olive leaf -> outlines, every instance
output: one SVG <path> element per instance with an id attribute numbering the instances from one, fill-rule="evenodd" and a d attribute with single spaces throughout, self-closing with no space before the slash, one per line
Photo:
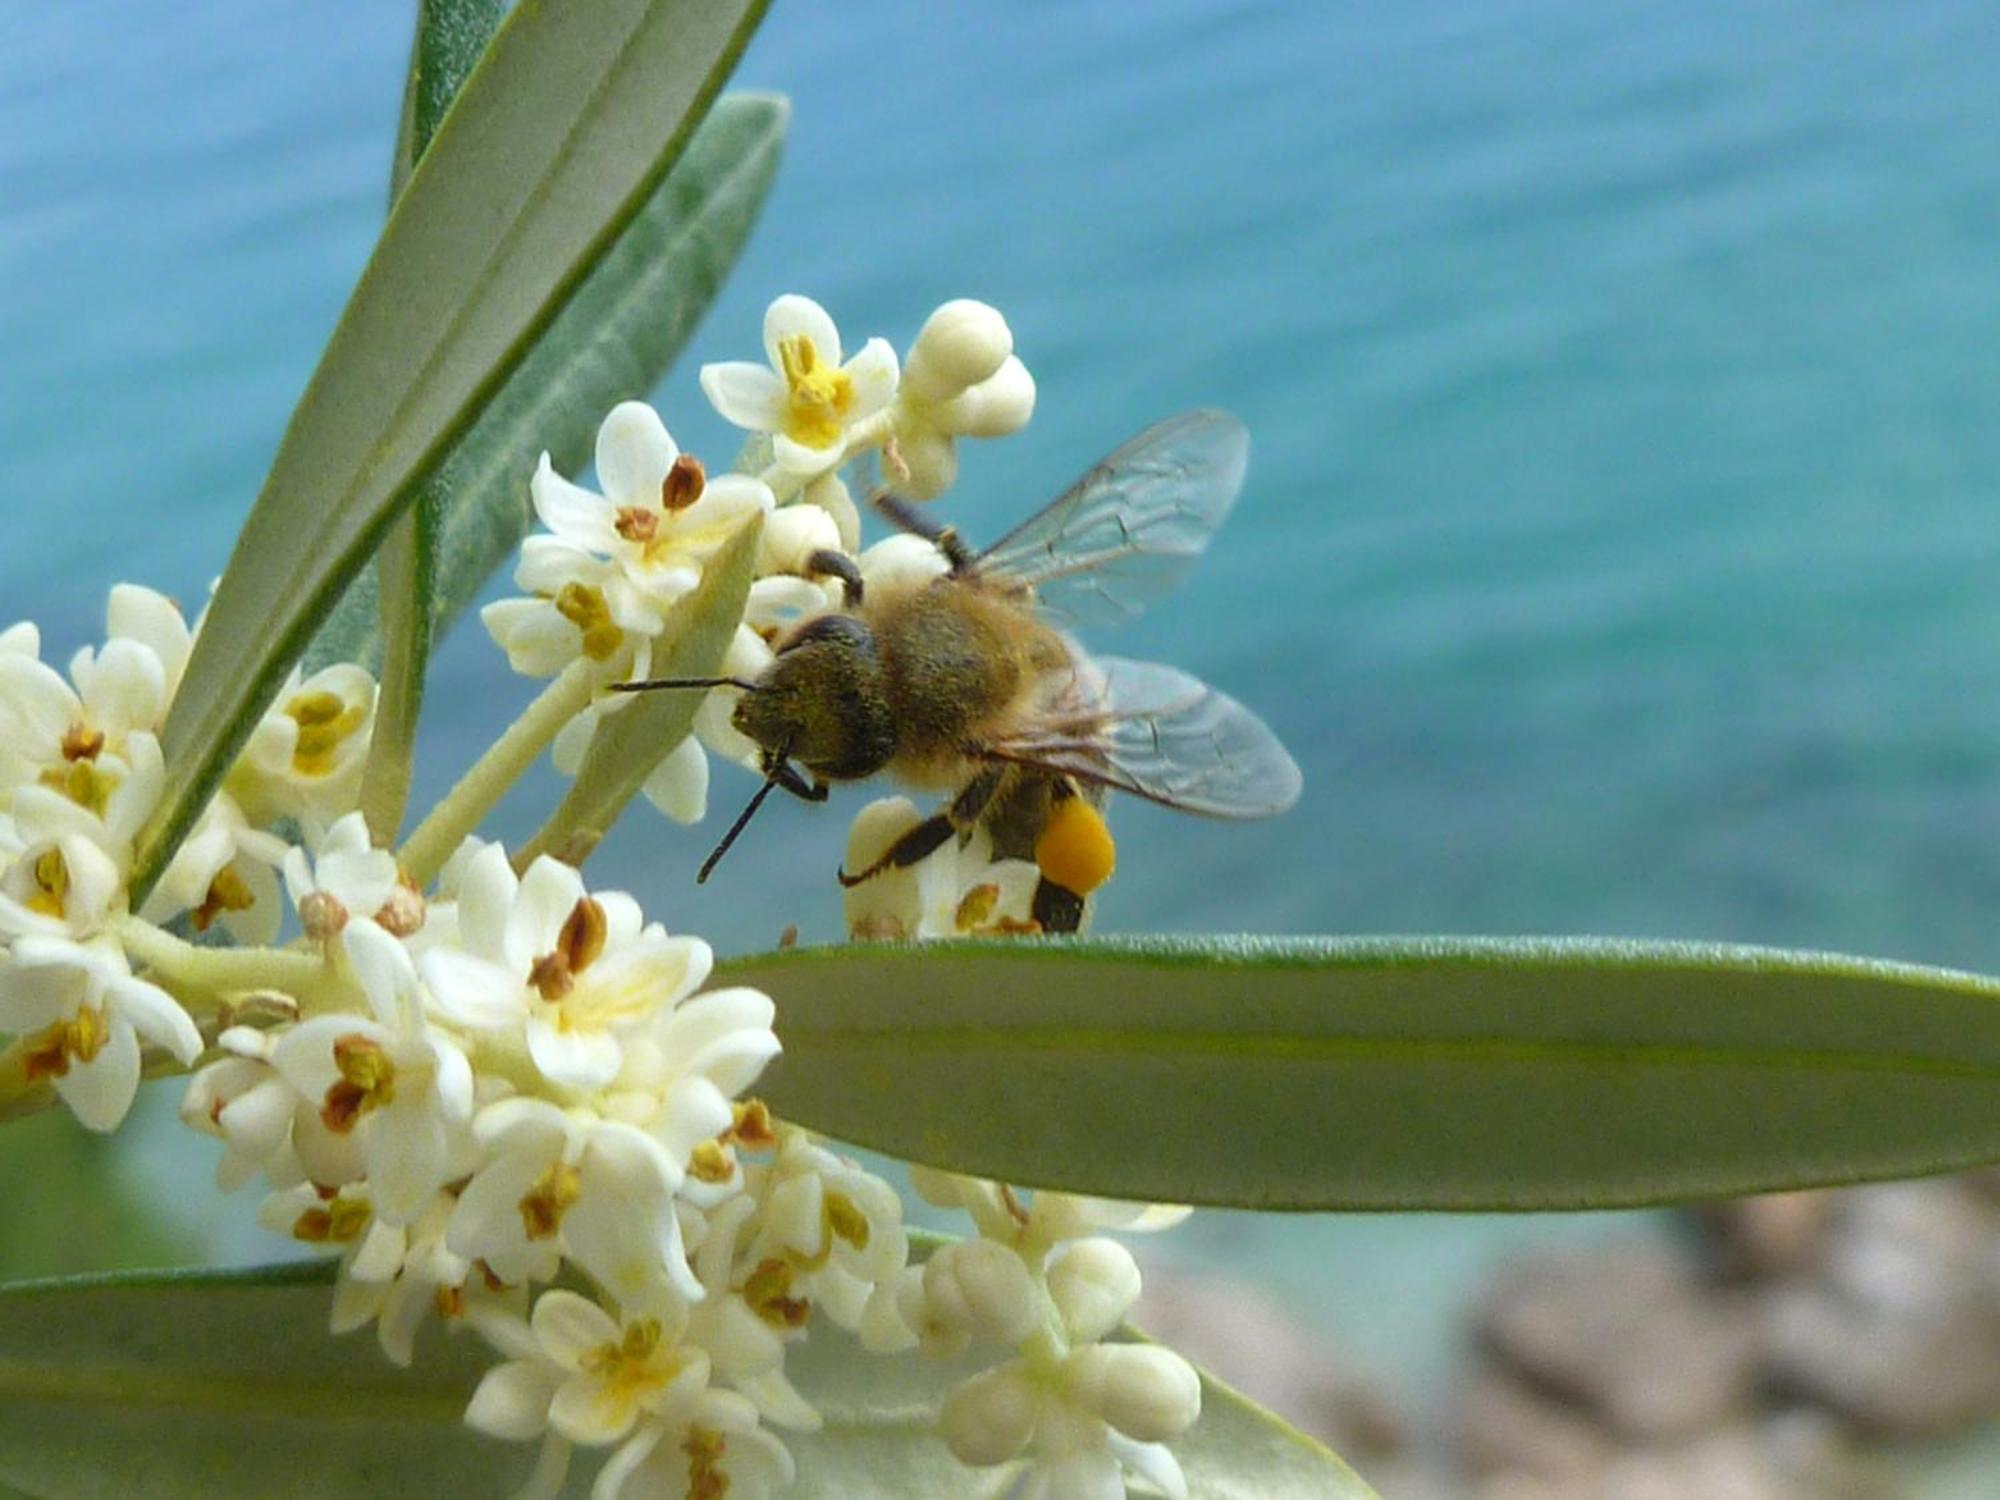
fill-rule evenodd
<path id="1" fill-rule="evenodd" d="M 421 157 L 289 427 L 221 582 L 165 727 L 166 785 L 159 807 L 139 839 L 131 892 L 140 901 L 315 630 L 368 557 L 675 164 L 760 18 L 767 0 L 564 0 L 564 4 L 514 6 Z"/>
<path id="2" fill-rule="evenodd" d="M 2000 981 L 1968 974 L 1823 955 L 1726 946 L 1581 940 L 1151 938 L 1126 941 L 1023 941 L 808 949 L 725 963 L 718 977 L 763 988 L 777 999 L 782 1051 L 759 1090 L 786 1118 L 894 1155 L 981 1176 L 1127 1198 L 1276 1209 L 1562 1209 L 1618 1207 L 1939 1172 L 2000 1160 Z"/>

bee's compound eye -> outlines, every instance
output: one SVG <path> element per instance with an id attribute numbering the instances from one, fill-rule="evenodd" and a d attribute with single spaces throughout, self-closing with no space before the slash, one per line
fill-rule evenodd
<path id="1" fill-rule="evenodd" d="M 1045 878 L 1080 896 L 1089 894 L 1110 879 L 1116 864 L 1115 842 L 1101 813 L 1080 796 L 1066 798 L 1053 809 L 1049 821 L 1036 841 L 1033 857 Z"/>

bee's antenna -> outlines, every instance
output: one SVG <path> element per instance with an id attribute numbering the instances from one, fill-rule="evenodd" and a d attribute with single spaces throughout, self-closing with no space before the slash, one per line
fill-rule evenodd
<path id="1" fill-rule="evenodd" d="M 773 759 L 764 781 L 699 869 L 696 878 L 698 884 L 705 883 L 709 876 L 777 784 L 785 764 L 785 757 L 781 755 Z"/>
<path id="2" fill-rule="evenodd" d="M 734 687 L 747 691 L 755 691 L 759 684 L 741 677 L 723 676 L 704 678 L 661 678 L 621 682 L 608 685 L 608 690 L 615 692 L 636 692 L 663 689 L 707 689 L 719 687 Z"/>

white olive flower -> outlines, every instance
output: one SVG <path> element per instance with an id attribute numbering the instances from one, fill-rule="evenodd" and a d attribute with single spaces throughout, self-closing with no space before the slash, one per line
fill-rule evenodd
<path id="1" fill-rule="evenodd" d="M 19 936 L 0 958 L 0 1032 L 13 1032 L 24 1046 L 23 1068 L 29 1080 L 47 1078 L 81 1123 L 95 1131 L 111 1131 L 125 1118 L 135 1095 L 141 1072 L 140 1038 L 159 1046 L 185 1066 L 203 1050 L 200 1034 L 186 1012 L 162 989 L 132 976 L 123 952 L 108 937 L 84 944 L 62 937 L 31 933 Z"/>
<path id="2" fill-rule="evenodd" d="M 0 941 L 32 933 L 53 937 L 88 938 L 102 931 L 113 912 L 124 912 L 123 874 L 117 861 L 94 840 L 78 832 L 64 832 L 25 848 L 0 874 Z"/>
<path id="3" fill-rule="evenodd" d="M 225 790 L 215 794 L 146 900 L 140 915 L 158 925 L 186 912 L 196 932 L 205 932 L 218 923 L 236 942 L 265 946 L 277 936 L 284 913 L 277 871 L 290 848 L 281 837 L 253 826 L 237 800 Z"/>
<path id="4" fill-rule="evenodd" d="M 896 393 L 899 372 L 894 350 L 882 339 L 872 338 L 845 365 L 835 323 L 817 302 L 800 295 L 784 295 L 771 302 L 764 321 L 764 344 L 769 365 L 735 362 L 705 365 L 700 374 L 703 391 L 724 418 L 744 429 L 771 434 L 774 457 L 782 468 L 801 475 L 818 475 L 844 462 L 853 429 L 888 406 Z"/>
<path id="5" fill-rule="evenodd" d="M 951 839 L 913 866 L 883 871 L 843 892 L 843 908 L 851 938 L 903 940 L 1037 931 L 1031 907 L 1041 873 L 1032 861 L 992 859 L 990 838 L 982 828 L 963 847 Z M 863 806 L 850 829 L 845 867 L 864 870 L 924 817 L 908 798 L 892 796 Z"/>
<path id="6" fill-rule="evenodd" d="M 0 818 L 0 842 L 21 850 L 73 833 L 94 840 L 115 862 L 122 873 L 129 868 L 136 836 L 154 809 L 165 784 L 165 769 L 157 738 L 151 732 L 135 732 L 126 737 L 120 754 L 104 748 L 85 758 L 48 768 L 35 780 L 15 787 L 5 818 Z"/>
<path id="7" fill-rule="evenodd" d="M 401 886 L 400 870 L 392 853 L 374 847 L 363 815 L 354 811 L 335 821 L 319 844 L 317 855 L 309 858 L 303 848 L 289 848 L 283 858 L 283 879 L 308 938 L 325 944 L 344 937 L 355 923 L 376 925 L 387 912 L 391 917 L 386 926 L 403 927 L 394 904 Z"/>
<path id="8" fill-rule="evenodd" d="M 1033 378 L 1013 352 L 1013 335 L 998 310 L 968 298 L 942 304 L 928 319 L 911 348 L 892 415 L 895 456 L 889 463 L 896 493 L 918 501 L 936 498 L 955 481 L 957 470 L 956 437 L 999 437 L 1018 431 L 1032 416 L 1036 393 Z"/>
<path id="9" fill-rule="evenodd" d="M 597 1119 L 536 1099 L 515 1097 L 483 1109 L 474 1126 L 485 1158 L 463 1191 L 451 1216 L 448 1241 L 455 1254 L 484 1262 L 504 1282 L 544 1281 L 552 1278 L 565 1254 L 628 1307 L 651 1308 L 702 1297 L 703 1289 L 688 1266 L 673 1197 L 683 1170 L 657 1141 L 631 1125 Z"/>
<path id="10" fill-rule="evenodd" d="M 622 1068 L 624 1039 L 699 987 L 712 965 L 711 951 L 699 938 L 670 938 L 659 924 L 646 924 L 636 902 L 622 892 L 587 893 L 575 869 L 543 856 L 518 880 L 497 844 L 477 854 L 463 872 L 456 912 L 462 948 L 432 947 L 422 955 L 423 973 L 440 1016 L 456 1025 L 485 1029 L 524 1024 L 528 1051 L 541 1075 L 559 1086 L 588 1090 L 609 1084 Z"/>
<path id="11" fill-rule="evenodd" d="M 771 1500 L 788 1489 L 796 1476 L 795 1463 L 785 1446 L 758 1425 L 757 1408 L 745 1398 L 726 1391 L 706 1390 L 680 1423 L 649 1422 L 606 1463 L 593 1490 L 594 1500 L 647 1500 L 659 1496 L 729 1496 L 731 1500 Z"/>
<path id="12" fill-rule="evenodd" d="M 910 1251 L 899 1198 L 887 1183 L 820 1145 L 805 1131 L 785 1128 L 774 1160 L 755 1172 L 752 1192 L 760 1202 L 749 1256 L 770 1292 L 788 1301 L 817 1305 L 837 1326 L 862 1334 L 864 1345 L 879 1353 L 908 1347 L 916 1341 L 895 1311 L 896 1289 Z"/>
<path id="13" fill-rule="evenodd" d="M 304 678 L 296 667 L 273 707 L 259 721 L 226 783 L 254 823 L 264 827 L 282 818 L 294 819 L 312 840 L 355 806 L 373 727 L 378 687 L 370 673 L 356 664 L 338 663 Z"/>
<path id="14" fill-rule="evenodd" d="M 218 1186 L 232 1192 L 262 1174 L 274 1188 L 290 1188 L 303 1182 L 350 1184 L 363 1177 L 363 1165 L 351 1134 L 334 1134 L 321 1122 L 317 1104 L 302 1097 L 270 1063 L 274 1039 L 268 1034 L 243 1025 L 224 1030 L 217 1043 L 225 1055 L 195 1071 L 180 1105 L 181 1120 L 189 1127 L 222 1140 L 224 1150 L 217 1169 Z"/>
<path id="15" fill-rule="evenodd" d="M 402 944 L 371 922 L 356 921 L 343 934 L 348 960 L 373 1012 L 373 1018 L 341 1014 L 318 1015 L 285 1034 L 273 1047 L 272 1062 L 290 1085 L 307 1099 L 318 1101 L 321 1119 L 333 1134 L 354 1136 L 380 1218 L 391 1224 L 407 1223 L 420 1213 L 445 1183 L 464 1173 L 473 1154 L 469 1126 L 474 1094 L 472 1069 L 456 1043 L 424 1019 L 416 973 Z"/>
<path id="16" fill-rule="evenodd" d="M 498 601 L 483 610 L 481 618 L 516 670 L 529 675 L 550 676 L 581 657 L 612 664 L 628 646 L 635 653 L 631 669 L 642 676 L 650 664 L 651 639 L 663 626 L 668 608 L 698 583 L 704 563 L 753 515 L 769 511 L 774 503 L 768 487 L 751 477 L 731 474 L 710 478 L 691 455 L 683 455 L 652 407 L 629 401 L 613 409 L 598 430 L 596 464 L 601 496 L 560 477 L 545 453 L 530 486 L 536 513 L 550 532 L 526 539 L 514 580 L 530 597 Z"/>
<path id="17" fill-rule="evenodd" d="M 190 633 L 175 607 L 158 593 L 125 583 L 112 589 L 107 609 L 107 638 L 102 648 L 83 648 L 72 658 L 69 679 L 38 659 L 39 636 L 29 627 L 10 630 L 12 645 L 0 654 L 0 739 L 9 751 L 0 764 L 0 793 L 32 780 L 100 813 L 133 757 L 128 743 L 134 735 L 156 735 L 187 659 Z"/>

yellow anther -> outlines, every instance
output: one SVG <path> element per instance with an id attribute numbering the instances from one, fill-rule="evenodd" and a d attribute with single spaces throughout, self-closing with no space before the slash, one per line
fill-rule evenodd
<path id="1" fill-rule="evenodd" d="M 689 1482 L 686 1500 L 722 1500 L 730 1487 L 730 1478 L 719 1467 L 727 1448 L 726 1438 L 720 1431 L 697 1426 L 691 1427 L 680 1448 L 689 1459 Z"/>
<path id="2" fill-rule="evenodd" d="M 65 904 L 70 885 L 70 876 L 66 861 L 58 848 L 50 847 L 37 856 L 32 865 L 33 890 L 26 902 L 29 909 L 43 915 L 61 919 L 65 913 Z"/>
<path id="3" fill-rule="evenodd" d="M 306 1243 L 323 1244 L 339 1244 L 350 1243 L 366 1230 L 372 1218 L 372 1208 L 367 1200 L 338 1196 L 322 1206 L 314 1206 L 303 1211 L 294 1222 L 291 1232 L 294 1237 Z"/>
<path id="4" fill-rule="evenodd" d="M 101 1009 L 84 1005 L 71 1020 L 57 1022 L 30 1037 L 23 1038 L 22 1065 L 25 1078 L 31 1082 L 46 1078 L 61 1078 L 66 1076 L 72 1063 L 90 1064 L 110 1040 L 109 1020 Z"/>
<path id="5" fill-rule="evenodd" d="M 729 1181 L 734 1173 L 734 1161 L 716 1140 L 708 1140 L 700 1143 L 692 1153 L 689 1166 L 689 1174 L 699 1181 L 710 1184 L 717 1184 Z"/>
<path id="6" fill-rule="evenodd" d="M 68 727 L 61 742 L 61 753 L 67 762 L 95 760 L 105 746 L 106 738 L 102 731 L 94 729 L 81 721 L 76 721 Z"/>
<path id="7" fill-rule="evenodd" d="M 101 817 L 105 813 L 111 796 L 118 786 L 118 779 L 101 769 L 93 759 L 79 759 L 43 769 L 38 778 L 40 784 L 58 792 L 72 802 Z"/>
<path id="8" fill-rule="evenodd" d="M 321 1120 L 332 1133 L 341 1134 L 351 1132 L 361 1116 L 371 1109 L 391 1103 L 395 1096 L 395 1065 L 388 1053 L 377 1043 L 363 1034 L 351 1034 L 338 1038 L 332 1047 L 339 1079 L 328 1088 L 323 1100 Z"/>
<path id="9" fill-rule="evenodd" d="M 533 1240 L 550 1239 L 558 1233 L 564 1214 L 580 1198 L 580 1175 L 575 1167 L 560 1161 L 550 1165 L 518 1204 L 526 1238 Z"/>
<path id="10" fill-rule="evenodd" d="M 299 775 L 315 777 L 325 776 L 333 771 L 338 750 L 365 722 L 368 713 L 361 705 L 348 705 L 338 694 L 321 690 L 297 695 L 287 703 L 284 711 L 299 727 L 292 759 L 293 768 Z"/>
<path id="11" fill-rule="evenodd" d="M 608 605 L 601 591 L 590 586 L 573 582 L 563 586 L 553 600 L 558 613 L 575 625 L 581 636 L 584 653 L 595 661 L 607 660 L 616 652 L 622 640 L 622 632 L 611 618 Z"/>
<path id="12" fill-rule="evenodd" d="M 810 1300 L 791 1297 L 793 1270 L 786 1262 L 773 1258 L 761 1262 L 745 1282 L 742 1291 L 746 1304 L 766 1322 L 776 1327 L 793 1328 L 803 1326 L 810 1316 Z"/>
<path id="13" fill-rule="evenodd" d="M 854 404 L 853 379 L 841 368 L 824 364 L 810 336 L 800 333 L 778 341 L 780 367 L 788 388 L 784 435 L 805 446 L 818 449 L 830 448 L 839 438 L 843 419 Z"/>
<path id="14" fill-rule="evenodd" d="M 824 1199 L 823 1217 L 826 1233 L 845 1241 L 858 1250 L 865 1250 L 869 1243 L 871 1231 L 867 1217 L 851 1199 L 837 1192 L 828 1192 Z"/>
<path id="15" fill-rule="evenodd" d="M 989 922 L 998 904 L 1000 889 L 997 883 L 987 882 L 972 886 L 963 896 L 954 914 L 954 925 L 960 933 L 974 932 Z"/>
<path id="16" fill-rule="evenodd" d="M 749 1149 L 766 1149 L 776 1144 L 775 1123 L 768 1106 L 761 1100 L 753 1097 L 732 1104 L 732 1124 L 722 1137 L 723 1141 L 737 1144 Z"/>
<path id="17" fill-rule="evenodd" d="M 250 909 L 255 903 L 254 893 L 233 867 L 225 866 L 214 876 L 203 902 L 193 911 L 191 920 L 197 931 L 206 932 L 223 912 L 240 912 Z"/>
<path id="18" fill-rule="evenodd" d="M 1103 816 L 1082 797 L 1072 796 L 1056 805 L 1034 848 L 1035 862 L 1046 879 L 1079 896 L 1088 895 L 1109 880 L 1116 868 L 1116 847 Z"/>

